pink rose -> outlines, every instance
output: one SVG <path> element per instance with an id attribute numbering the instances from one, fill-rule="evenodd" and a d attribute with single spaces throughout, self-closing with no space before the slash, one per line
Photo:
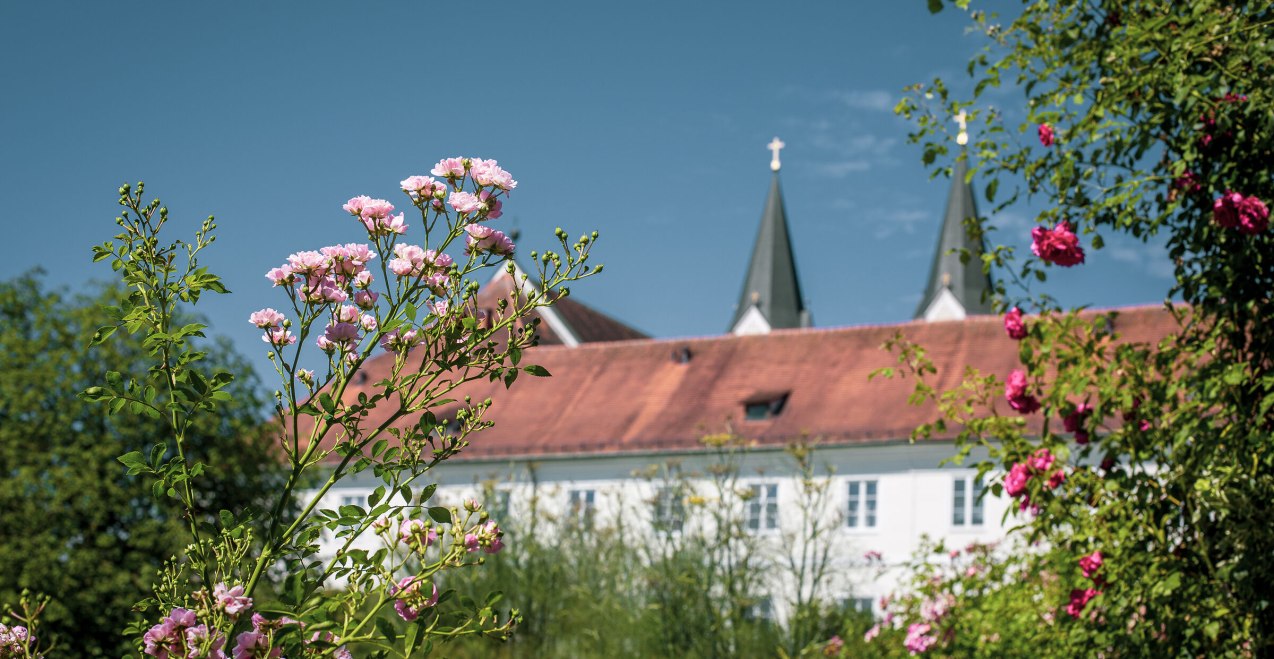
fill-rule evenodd
<path id="1" fill-rule="evenodd" d="M 1013 307 L 1004 317 L 1004 327 L 1007 334 L 1010 338 L 1017 340 L 1025 338 L 1027 334 L 1027 330 L 1024 323 L 1022 313 L 1019 308 Z"/>
<path id="2" fill-rule="evenodd" d="M 481 186 L 485 187 L 490 186 L 507 191 L 516 188 L 517 183 L 508 172 L 499 167 L 496 160 L 473 159 L 471 162 L 470 173 L 473 179 Z"/>
<path id="3" fill-rule="evenodd" d="M 1228 191 L 1215 201 L 1213 216 L 1214 222 L 1225 228 L 1238 228 L 1242 233 L 1253 235 L 1265 231 L 1268 227 L 1269 210 L 1263 201 L 1253 196 L 1246 197 L 1236 192 Z"/>
<path id="4" fill-rule="evenodd" d="M 1018 497 L 1026 492 L 1027 485 L 1031 477 L 1031 473 L 1028 467 L 1023 463 L 1016 463 L 1010 469 L 1004 480 L 1004 489 L 1005 493 L 1012 497 Z"/>
<path id="5" fill-rule="evenodd" d="M 1065 481 L 1066 477 L 1064 470 L 1060 469 L 1049 476 L 1047 483 L 1048 489 L 1055 489 L 1061 485 Z"/>
<path id="6" fill-rule="evenodd" d="M 1042 260 L 1049 263 L 1064 267 L 1070 267 L 1084 262 L 1085 258 L 1084 252 L 1078 243 L 1078 237 L 1072 230 L 1069 222 L 1062 220 L 1051 230 L 1041 227 L 1035 227 L 1032 231 L 1032 252 Z"/>
<path id="7" fill-rule="evenodd" d="M 448 199 L 448 204 L 454 208 L 457 212 L 466 214 L 478 211 L 482 206 L 482 202 L 476 195 L 466 192 L 453 192 Z"/>
<path id="8" fill-rule="evenodd" d="M 1086 578 L 1093 578 L 1103 564 L 1103 556 L 1099 550 L 1089 555 L 1079 558 L 1079 564 L 1083 573 Z"/>
<path id="9" fill-rule="evenodd" d="M 433 168 L 430 173 L 435 176 L 444 177 L 450 179 L 456 179 L 463 178 L 465 174 L 465 167 L 462 158 L 444 158 L 437 163 Z"/>
<path id="10" fill-rule="evenodd" d="M 1047 123 L 1041 123 L 1038 128 L 1038 136 L 1041 143 L 1044 147 L 1051 147 L 1055 141 L 1055 130 Z"/>
<path id="11" fill-rule="evenodd" d="M 283 314 L 271 308 L 266 308 L 250 314 L 249 322 L 261 329 L 272 329 L 280 327 L 285 318 Z"/>
<path id="12" fill-rule="evenodd" d="M 925 652 L 933 646 L 936 642 L 936 638 L 928 634 L 932 628 L 930 624 L 924 623 L 915 623 L 910 625 L 904 642 L 905 647 L 913 654 L 920 654 Z"/>
<path id="13" fill-rule="evenodd" d="M 471 254 L 488 252 L 497 255 L 511 255 L 514 251 L 515 247 L 512 241 L 502 232 L 483 225 L 472 224 L 465 227 L 467 234 L 466 252 Z"/>
<path id="14" fill-rule="evenodd" d="M 1102 592 L 1092 588 L 1087 589 L 1073 589 L 1070 594 L 1070 601 L 1066 608 L 1067 613 L 1076 618 L 1080 617 L 1087 603 L 1097 596 Z"/>
<path id="15" fill-rule="evenodd" d="M 1045 472 L 1055 463 L 1055 457 L 1047 448 L 1041 448 L 1034 452 L 1028 460 L 1029 467 L 1038 472 Z"/>
<path id="16" fill-rule="evenodd" d="M 1028 384 L 1026 374 L 1020 370 L 1014 370 L 1007 379 L 1005 387 L 1005 396 L 1011 408 L 1023 414 L 1030 414 L 1040 409 L 1040 402 L 1034 397 L 1026 392 Z"/>

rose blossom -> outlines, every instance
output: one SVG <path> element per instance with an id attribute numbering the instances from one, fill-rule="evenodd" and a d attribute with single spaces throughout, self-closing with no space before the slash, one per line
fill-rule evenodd
<path id="1" fill-rule="evenodd" d="M 1029 466 L 1033 469 L 1039 472 L 1047 471 L 1053 464 L 1055 460 L 1055 456 L 1046 448 L 1041 448 L 1034 452 L 1028 461 Z"/>
<path id="2" fill-rule="evenodd" d="M 1024 339 L 1027 335 L 1027 330 L 1024 323 L 1022 313 L 1019 308 L 1015 307 L 1004 315 L 1004 327 L 1007 334 L 1010 338 L 1017 340 Z"/>
<path id="3" fill-rule="evenodd" d="M 1066 477 L 1064 470 L 1060 469 L 1049 476 L 1047 483 L 1049 489 L 1055 489 L 1061 485 L 1065 481 Z"/>
<path id="4" fill-rule="evenodd" d="M 1026 391 L 1028 385 L 1026 373 L 1019 369 L 1015 369 L 1007 378 L 1005 386 L 1005 396 L 1011 408 L 1023 414 L 1030 414 L 1040 409 L 1040 402 Z"/>
<path id="5" fill-rule="evenodd" d="M 927 634 L 932 628 L 930 624 L 926 623 L 915 623 L 909 626 L 904 645 L 913 655 L 924 653 L 936 643 L 936 638 Z"/>
<path id="6" fill-rule="evenodd" d="M 477 254 L 488 252 L 497 255 L 511 255 L 515 249 L 514 243 L 502 232 L 483 225 L 472 224 L 465 227 L 467 234 L 467 239 L 466 253 Z"/>
<path id="7" fill-rule="evenodd" d="M 271 308 L 266 308 L 250 314 L 249 322 L 261 329 L 273 329 L 279 327 L 285 319 L 283 314 Z"/>
<path id="8" fill-rule="evenodd" d="M 1093 578 L 1097 572 L 1103 565 L 1103 557 L 1099 549 L 1092 554 L 1079 558 L 1079 564 L 1083 573 L 1086 578 Z"/>
<path id="9" fill-rule="evenodd" d="M 448 204 L 458 212 L 464 214 L 472 213 L 482 208 L 482 202 L 476 195 L 466 192 L 453 192 L 448 199 Z"/>
<path id="10" fill-rule="evenodd" d="M 297 339 L 290 331 L 282 329 L 273 329 L 267 331 L 265 336 L 261 337 L 263 341 L 268 343 L 273 346 L 280 347 L 296 343 Z"/>
<path id="11" fill-rule="evenodd" d="M 1032 252 L 1042 260 L 1049 263 L 1064 267 L 1070 267 L 1084 262 L 1085 258 L 1084 252 L 1078 243 L 1078 238 L 1067 221 L 1063 220 L 1050 230 L 1043 227 L 1036 227 L 1032 229 Z"/>
<path id="12" fill-rule="evenodd" d="M 1038 136 L 1041 143 L 1044 147 L 1051 147 L 1055 141 L 1055 132 L 1049 123 L 1041 123 L 1038 128 Z"/>
<path id="13" fill-rule="evenodd" d="M 470 170 L 470 176 L 481 186 L 492 186 L 507 191 L 514 189 L 517 185 L 517 181 L 513 180 L 510 174 L 498 166 L 497 160 L 472 159 Z"/>
<path id="14" fill-rule="evenodd" d="M 1238 228 L 1242 233 L 1253 235 L 1265 231 L 1268 226 L 1269 211 L 1265 203 L 1258 198 L 1253 196 L 1246 197 L 1233 191 L 1228 191 L 1214 202 L 1213 216 L 1214 222 L 1225 228 Z"/>
<path id="15" fill-rule="evenodd" d="M 1025 493 L 1027 485 L 1031 477 L 1031 473 L 1027 465 L 1020 463 L 1016 463 L 1010 469 L 1004 480 L 1004 490 L 1010 497 L 1017 497 Z"/>
<path id="16" fill-rule="evenodd" d="M 422 579 L 412 576 L 402 578 L 397 584 L 390 586 L 389 594 L 397 598 L 394 605 L 396 611 L 406 622 L 411 622 L 417 619 L 423 610 L 436 605 L 439 595 L 436 585 L 431 584 L 432 592 L 431 597 L 425 598 L 420 592 Z"/>
<path id="17" fill-rule="evenodd" d="M 1092 588 L 1086 589 L 1073 589 L 1070 594 L 1070 601 L 1065 609 L 1067 613 L 1076 618 L 1080 617 L 1087 603 L 1102 592 Z"/>
<path id="18" fill-rule="evenodd" d="M 430 173 L 436 176 L 444 177 L 450 179 L 456 179 L 463 178 L 465 174 L 465 167 L 462 158 L 444 158 L 437 163 L 433 168 Z"/>

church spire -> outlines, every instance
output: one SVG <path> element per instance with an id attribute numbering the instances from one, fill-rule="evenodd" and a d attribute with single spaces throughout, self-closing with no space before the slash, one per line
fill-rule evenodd
<path id="1" fill-rule="evenodd" d="M 729 330 L 735 334 L 767 333 L 772 329 L 807 327 L 812 323 L 802 298 L 793 255 L 779 180 L 779 151 L 785 146 L 777 137 L 767 146 L 772 152 L 771 168 L 774 173 L 753 251 L 740 296 Z"/>
<path id="2" fill-rule="evenodd" d="M 965 129 L 965 116 L 963 112 L 956 117 L 961 126 L 957 143 L 961 145 L 961 153 L 953 169 L 946 209 L 924 294 L 914 315 L 916 319 L 937 320 L 964 319 L 967 315 L 992 313 L 992 308 L 989 296 L 992 286 L 989 274 L 983 272 L 981 257 L 984 251 L 982 240 L 969 238 L 964 225 L 965 218 L 977 217 L 973 188 L 968 180 L 967 157 L 963 147 L 967 140 Z M 960 252 L 966 249 L 969 255 L 967 263 L 961 263 Z"/>

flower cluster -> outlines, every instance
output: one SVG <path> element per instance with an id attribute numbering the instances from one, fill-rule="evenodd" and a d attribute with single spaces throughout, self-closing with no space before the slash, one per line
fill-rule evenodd
<path id="1" fill-rule="evenodd" d="M 1046 448 L 1041 448 L 1036 451 L 1024 462 L 1015 463 L 1004 478 L 1004 490 L 1009 496 L 1022 499 L 1019 505 L 1020 510 L 1038 510 L 1031 502 L 1027 491 L 1029 483 L 1036 476 L 1045 477 L 1047 489 L 1055 489 L 1065 482 L 1066 476 L 1064 470 L 1060 468 L 1050 473 L 1051 468 L 1055 461 L 1055 456 Z"/>
<path id="2" fill-rule="evenodd" d="M 374 199 L 364 195 L 360 195 L 350 199 L 343 205 L 343 209 L 358 219 L 364 226 L 370 236 L 383 236 L 400 235 L 406 232 L 406 225 L 403 219 L 403 214 L 391 215 L 396 208 L 385 199 Z"/>
<path id="3" fill-rule="evenodd" d="M 1069 222 L 1063 220 L 1055 225 L 1052 230 L 1042 227 L 1036 227 L 1032 229 L 1032 252 L 1043 261 L 1063 267 L 1070 267 L 1084 262 L 1085 256 L 1083 249 L 1079 246 L 1078 237 L 1073 231 Z"/>
<path id="4" fill-rule="evenodd" d="M 163 659 L 193 658 L 207 656 L 213 659 L 224 659 L 225 655 L 222 649 L 226 639 L 221 634 L 215 634 L 212 638 L 206 624 L 198 623 L 196 612 L 177 606 L 161 622 L 151 627 L 143 636 L 143 651 L 147 655 Z M 203 654 L 206 645 L 208 654 Z"/>
<path id="5" fill-rule="evenodd" d="M 1011 408 L 1023 414 L 1030 414 L 1039 410 L 1041 405 L 1038 399 L 1027 392 L 1028 384 L 1026 373 L 1019 369 L 1014 369 L 1006 380 L 1005 389 L 1005 396 Z"/>
<path id="6" fill-rule="evenodd" d="M 438 537 L 437 530 L 430 524 L 421 520 L 412 519 L 402 523 L 399 532 L 399 540 L 415 552 L 422 553 L 437 541 Z"/>
<path id="7" fill-rule="evenodd" d="M 1215 200 L 1213 208 L 1213 219 L 1216 224 L 1224 228 L 1237 229 L 1241 232 L 1248 235 L 1254 235 L 1265 231 L 1268 227 L 1269 210 L 1265 203 L 1255 196 L 1247 196 L 1227 190 L 1225 194 Z"/>
<path id="8" fill-rule="evenodd" d="M 402 579 L 396 584 L 389 587 L 389 594 L 397 599 L 394 604 L 395 610 L 402 619 L 408 622 L 416 620 L 423 611 L 436 605 L 438 601 L 439 595 L 436 585 L 430 584 L 431 594 L 426 597 L 422 591 L 422 585 L 425 581 L 418 577 L 410 576 Z"/>
<path id="9" fill-rule="evenodd" d="M 475 527 L 465 535 L 464 542 L 467 551 L 474 552 L 481 548 L 488 554 L 495 554 L 504 547 L 502 539 L 503 533 L 494 520 L 489 520 Z"/>
<path id="10" fill-rule="evenodd" d="M 914 655 L 923 653 L 930 649 L 938 640 L 930 634 L 933 626 L 928 623 L 913 623 L 908 628 L 907 634 L 904 643 L 905 647 Z"/>
<path id="11" fill-rule="evenodd" d="M 515 246 L 511 239 L 502 232 L 483 225 L 469 225 L 465 227 L 466 235 L 466 253 L 473 254 L 491 253 L 495 255 L 504 256 L 513 254 Z"/>
<path id="12" fill-rule="evenodd" d="M 29 646 L 34 643 L 36 639 L 30 636 L 26 627 L 19 625 L 7 626 L 0 623 L 0 659 L 33 657 L 28 651 Z"/>
<path id="13" fill-rule="evenodd" d="M 281 659 L 281 649 L 274 647 L 274 637 L 277 632 L 284 627 L 293 625 L 304 628 L 305 624 L 287 617 L 271 620 L 258 613 L 251 616 L 252 630 L 240 633 L 236 638 L 236 643 L 232 651 L 232 659 Z M 348 651 L 342 648 L 337 651 L 338 656 L 343 650 L 348 657 Z"/>

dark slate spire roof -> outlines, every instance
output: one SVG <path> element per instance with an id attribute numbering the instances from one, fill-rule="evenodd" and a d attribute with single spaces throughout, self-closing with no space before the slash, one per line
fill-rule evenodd
<path id="1" fill-rule="evenodd" d="M 983 300 L 983 292 L 992 290 L 991 278 L 982 269 L 981 255 L 985 252 L 981 239 L 971 240 L 964 229 L 964 219 L 977 216 L 972 186 L 967 180 L 967 158 L 962 154 L 954 166 L 945 214 L 924 293 L 914 317 L 923 318 L 927 309 L 946 287 L 969 315 L 993 313 L 990 299 Z M 959 249 L 968 249 L 971 257 L 966 264 L 960 261 Z"/>
<path id="2" fill-rule="evenodd" d="M 733 330 L 751 307 L 755 305 L 772 329 L 809 327 L 812 323 L 804 304 L 797 275 L 778 175 L 775 170 L 751 259 L 737 306 L 729 328 Z"/>

